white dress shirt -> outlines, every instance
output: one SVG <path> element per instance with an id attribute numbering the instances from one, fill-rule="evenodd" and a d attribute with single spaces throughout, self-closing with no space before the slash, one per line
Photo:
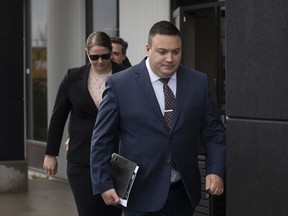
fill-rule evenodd
<path id="1" fill-rule="evenodd" d="M 161 78 L 153 72 L 150 66 L 149 62 L 149 58 L 147 58 L 145 63 L 147 68 L 152 85 L 157 99 L 161 110 L 164 117 L 165 103 L 163 88 L 163 84 L 159 79 Z M 177 77 L 175 72 L 172 77 L 170 79 L 168 83 L 168 85 L 171 89 L 172 90 L 175 97 L 176 99 L 176 93 Z M 179 172 L 175 171 L 177 170 L 172 169 L 171 174 L 171 182 L 176 182 L 181 179 Z"/>
<path id="2" fill-rule="evenodd" d="M 161 78 L 153 72 L 149 64 L 149 58 L 147 58 L 146 61 L 146 66 L 148 70 L 149 75 L 154 91 L 159 104 L 161 110 L 163 115 L 164 115 L 165 105 L 163 88 L 163 84 L 159 79 Z M 176 81 L 177 77 L 175 72 L 174 74 L 170 79 L 168 83 L 168 85 L 173 92 L 173 93 L 176 99 Z"/>

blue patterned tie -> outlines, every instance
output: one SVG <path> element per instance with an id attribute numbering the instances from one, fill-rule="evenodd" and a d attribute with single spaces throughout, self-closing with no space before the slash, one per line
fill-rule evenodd
<path id="1" fill-rule="evenodd" d="M 173 92 L 168 85 L 170 78 L 160 78 L 160 80 L 163 84 L 163 88 L 165 103 L 164 118 L 168 127 L 171 128 L 172 123 L 173 119 L 173 113 L 175 105 L 175 98 Z"/>

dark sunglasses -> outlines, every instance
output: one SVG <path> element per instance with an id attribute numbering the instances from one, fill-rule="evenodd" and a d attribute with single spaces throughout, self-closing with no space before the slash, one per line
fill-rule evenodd
<path id="1" fill-rule="evenodd" d="M 111 58 L 111 54 L 109 52 L 108 54 L 96 55 L 89 55 L 90 60 L 95 61 L 96 61 L 100 58 L 103 60 L 107 60 Z"/>

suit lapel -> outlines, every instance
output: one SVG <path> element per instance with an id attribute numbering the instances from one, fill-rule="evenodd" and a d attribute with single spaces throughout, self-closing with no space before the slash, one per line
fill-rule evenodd
<path id="1" fill-rule="evenodd" d="M 188 82 L 186 78 L 185 80 L 185 72 L 180 66 L 177 72 L 177 83 L 176 100 L 176 105 L 175 105 L 173 121 L 171 131 L 172 131 L 174 127 L 181 112 L 185 98 L 186 93 L 188 86 Z"/>
<path id="2" fill-rule="evenodd" d="M 81 78 L 80 76 L 81 82 L 81 88 L 83 95 L 85 99 L 92 108 L 97 110 L 97 108 L 89 92 L 87 82 L 88 84 L 89 68 L 89 64 L 87 64 L 83 69 L 81 72 Z"/>
<path id="3" fill-rule="evenodd" d="M 145 60 L 143 60 L 141 64 L 138 66 L 140 67 L 138 71 L 136 68 L 135 79 L 141 90 L 143 94 L 144 99 L 147 100 L 146 104 L 152 109 L 155 114 L 159 119 L 162 123 L 163 125 L 167 127 L 163 116 L 157 99 L 152 85 L 151 82 L 148 71 L 145 64 Z"/>

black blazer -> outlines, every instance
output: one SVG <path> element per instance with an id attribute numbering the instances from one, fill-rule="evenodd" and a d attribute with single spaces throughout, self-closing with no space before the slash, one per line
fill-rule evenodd
<path id="1" fill-rule="evenodd" d="M 57 156 L 60 148 L 65 124 L 70 112 L 70 116 L 68 130 L 70 139 L 69 144 L 69 148 L 67 154 L 67 160 L 76 163 L 86 164 L 89 165 L 90 161 L 90 150 L 91 138 L 93 129 L 98 111 L 98 110 L 92 98 L 89 93 L 87 86 L 88 75 L 89 73 L 90 64 L 88 64 L 80 67 L 69 69 L 62 82 L 59 87 L 48 131 L 48 135 L 47 146 L 45 154 Z M 112 63 L 112 73 L 114 73 L 126 69 L 122 66 L 113 62 Z"/>

